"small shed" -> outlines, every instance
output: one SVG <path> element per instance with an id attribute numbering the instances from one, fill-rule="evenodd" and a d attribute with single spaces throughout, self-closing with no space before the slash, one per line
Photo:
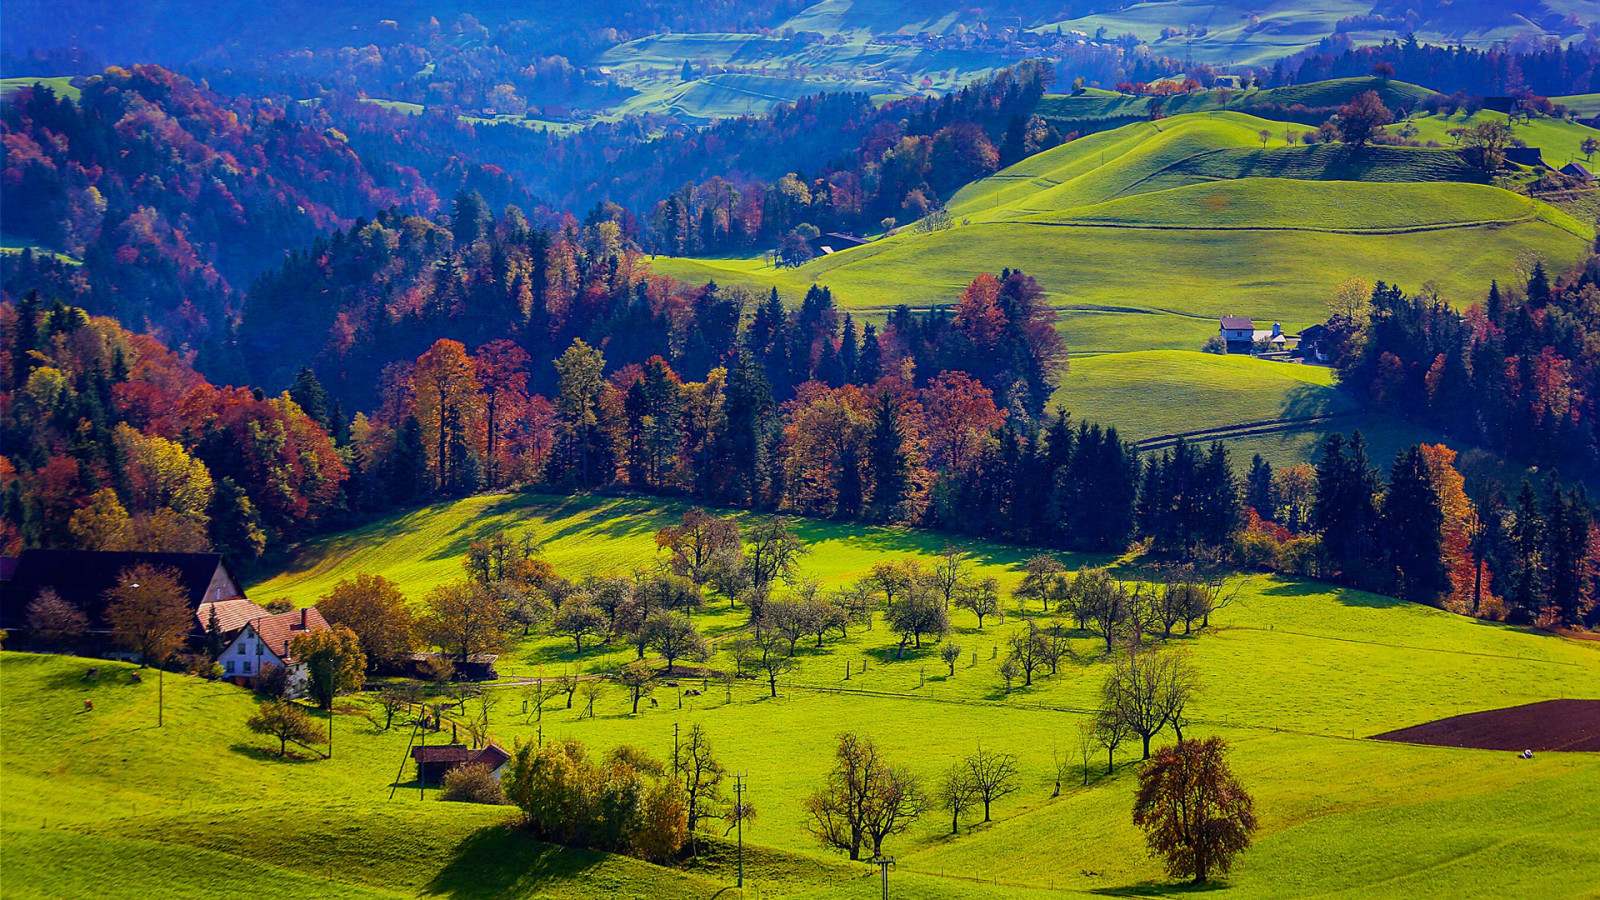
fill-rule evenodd
<path id="1" fill-rule="evenodd" d="M 1578 162 L 1574 161 L 1568 163 L 1560 169 L 1560 173 L 1570 176 L 1578 178 L 1586 182 L 1592 182 L 1596 180 L 1594 175 L 1586 166 Z"/>
<path id="2" fill-rule="evenodd" d="M 503 767 L 511 758 L 510 753 L 491 741 L 487 746 L 479 749 L 471 749 L 464 745 L 455 743 L 435 746 L 420 746 L 412 748 L 412 756 L 417 768 L 417 779 L 423 783 L 439 783 L 447 773 L 460 766 L 479 764 L 483 765 L 498 778 Z"/>

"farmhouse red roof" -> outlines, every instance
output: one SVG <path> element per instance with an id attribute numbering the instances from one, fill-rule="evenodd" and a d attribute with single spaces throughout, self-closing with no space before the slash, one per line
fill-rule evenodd
<path id="1" fill-rule="evenodd" d="M 329 626 L 315 607 L 301 609 L 254 619 L 249 622 L 263 643 L 287 663 L 291 661 L 286 648 L 295 636 L 308 631 L 326 630 Z"/>
<path id="2" fill-rule="evenodd" d="M 225 634 L 238 631 L 250 622 L 271 615 L 263 608 L 243 596 L 200 604 L 196 610 L 196 617 L 202 630 L 210 628 L 211 615 L 215 611 L 218 630 Z"/>

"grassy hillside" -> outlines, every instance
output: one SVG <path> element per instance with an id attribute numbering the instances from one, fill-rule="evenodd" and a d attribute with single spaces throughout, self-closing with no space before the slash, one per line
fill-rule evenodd
<path id="1" fill-rule="evenodd" d="M 40 84 L 50 88 L 59 96 L 76 101 L 81 94 L 81 90 L 71 84 L 72 76 L 52 77 L 34 77 L 17 77 L 0 79 L 0 99 L 16 90 Z"/>
<path id="2" fill-rule="evenodd" d="M 1130 118 L 1149 118 L 1153 109 L 1159 108 L 1168 116 L 1197 112 L 1236 111 L 1247 112 L 1272 106 L 1294 106 L 1321 107 L 1342 105 L 1358 94 L 1369 90 L 1376 91 L 1385 105 L 1393 109 L 1410 108 L 1433 93 L 1430 89 L 1400 81 L 1375 78 L 1338 79 L 1267 89 L 1227 90 L 1208 90 L 1156 99 L 1100 90 L 1073 95 L 1049 95 L 1040 102 L 1037 114 L 1066 130 L 1099 131 L 1098 123 Z"/>
<path id="3" fill-rule="evenodd" d="M 1237 773 L 1254 795 L 1263 830 L 1227 883 L 1230 897 L 1325 894 L 1584 897 L 1588 872 L 1600 871 L 1600 825 L 1587 808 L 1600 783 L 1600 757 L 1548 752 L 1527 763 L 1508 754 L 1368 742 L 1364 736 L 1448 715 L 1559 696 L 1600 696 L 1600 645 L 1478 622 L 1379 596 L 1260 576 L 1214 618 L 1216 629 L 1177 640 L 1202 676 L 1191 731 L 1230 740 Z M 360 697 L 340 702 L 334 759 L 276 760 L 241 725 L 253 702 L 245 690 L 173 675 L 166 680 L 167 728 L 153 728 L 156 684 L 130 682 L 128 665 L 103 662 L 100 682 L 84 682 L 85 660 L 0 653 L 0 748 L 8 896 L 77 896 L 111 872 L 130 898 L 177 879 L 190 896 L 214 895 L 222 869 L 236 875 L 229 885 L 286 885 L 307 895 L 346 897 L 712 897 L 732 881 L 727 844 L 714 844 L 704 864 L 681 871 L 533 842 L 506 826 L 506 811 L 420 801 L 405 772 L 397 798 L 387 798 L 407 737 L 362 719 Z M 892 637 L 882 626 L 800 649 L 800 668 L 771 700 L 752 682 L 682 700 L 662 687 L 658 706 L 631 715 L 620 691 L 604 695 L 592 720 L 553 702 L 538 726 L 520 711 L 521 687 L 505 686 L 491 725 L 498 741 L 575 736 L 595 749 L 628 743 L 670 756 L 673 727 L 703 724 L 728 768 L 746 773 L 761 817 L 747 829 L 753 896 L 876 897 L 877 881 L 817 848 L 803 829 L 802 797 L 821 779 L 835 733 L 858 729 L 928 780 L 977 743 L 1018 755 L 1021 791 L 995 804 L 995 821 L 950 837 L 944 817 L 930 814 L 892 844 L 896 897 L 1156 895 L 1169 889 L 1130 821 L 1135 753 L 1121 752 L 1113 777 L 1093 760 L 1087 786 L 1076 758 L 1076 732 L 1106 670 L 1087 636 L 1074 642 L 1086 659 L 1007 693 L 991 656 L 1024 616 L 1007 601 L 1007 621 L 978 629 L 970 613 L 953 614 L 963 657 L 951 677 L 930 648 L 890 662 Z M 678 509 L 625 500 L 500 496 L 439 505 L 311 546 L 297 569 L 251 590 L 260 599 L 281 591 L 304 603 L 329 579 L 358 569 L 394 577 L 411 592 L 457 572 L 463 541 L 506 524 L 533 529 L 563 574 L 625 570 L 649 557 L 651 531 Z M 883 558 L 930 553 L 943 540 L 922 534 L 801 522 L 806 574 L 836 582 Z M 632 651 L 588 650 L 575 660 L 566 641 L 535 635 L 511 655 L 581 668 L 615 666 Z M 1026 549 L 977 544 L 979 571 L 1015 580 Z M 740 627 L 744 610 L 709 609 L 695 618 L 714 638 Z M 1317 376 L 1285 372 L 1284 394 L 1319 389 Z M 1061 796 L 1052 798 L 1056 757 L 1071 758 Z M 1211 367 L 1246 372 L 1241 359 Z"/>
<path id="4" fill-rule="evenodd" d="M 1075 29 L 1091 34 L 1103 27 L 1109 35 L 1133 33 L 1149 44 L 1152 51 L 1170 56 L 1220 64 L 1270 66 L 1278 59 L 1312 47 L 1335 32 L 1341 19 L 1369 14 L 1375 7 L 1357 0 L 1148 0 L 1042 26 L 1040 30 Z M 1552 37 L 1564 41 L 1582 38 L 1581 29 L 1562 20 L 1571 11 L 1586 16 L 1588 9 L 1580 0 L 1548 0 L 1534 14 L 1530 8 L 1510 7 L 1497 3 L 1432 5 L 1422 8 L 1422 22 L 1401 30 L 1383 29 L 1346 31 L 1342 34 L 1358 45 L 1399 39 L 1412 30 L 1420 41 L 1443 45 L 1463 44 L 1482 49 L 1521 35 Z M 1206 32 L 1162 38 L 1163 27 L 1190 31 L 1202 26 Z"/>
<path id="5" fill-rule="evenodd" d="M 1034 156 L 958 191 L 948 202 L 956 227 L 927 235 L 911 230 L 790 269 L 774 269 L 759 259 L 657 259 L 656 270 L 687 280 L 714 280 L 798 293 L 814 282 L 829 285 L 843 305 L 872 314 L 902 303 L 917 306 L 951 303 L 975 272 L 1016 266 L 1036 277 L 1063 314 L 1062 329 L 1074 353 L 1197 348 L 1221 314 L 1239 314 L 1297 329 L 1321 320 L 1334 287 L 1352 277 L 1387 281 L 1412 290 L 1431 280 L 1448 299 L 1476 300 L 1492 278 L 1506 279 L 1518 254 L 1531 250 L 1564 267 L 1582 256 L 1593 229 L 1547 204 L 1465 180 L 1477 178 L 1452 150 L 1396 147 L 1354 151 L 1341 145 L 1289 146 L 1282 135 L 1302 128 L 1230 111 L 1183 115 L 1094 134 Z"/>

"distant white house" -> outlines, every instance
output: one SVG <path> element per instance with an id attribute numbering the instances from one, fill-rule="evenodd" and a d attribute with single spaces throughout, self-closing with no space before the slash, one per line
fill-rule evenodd
<path id="1" fill-rule="evenodd" d="M 1245 354 L 1254 352 L 1258 342 L 1267 341 L 1277 350 L 1288 349 L 1288 336 L 1284 334 L 1279 323 L 1274 322 L 1270 329 L 1257 329 L 1252 318 L 1225 316 L 1220 319 L 1219 333 L 1229 352 Z"/>
<path id="2" fill-rule="evenodd" d="M 1220 333 L 1222 340 L 1230 343 L 1237 342 L 1253 342 L 1255 329 L 1253 319 L 1242 317 L 1223 316 L 1220 321 Z"/>
<path id="3" fill-rule="evenodd" d="M 298 697 L 303 694 L 306 680 L 304 665 L 292 657 L 291 648 L 293 638 L 307 632 L 325 630 L 329 627 L 320 613 L 313 607 L 250 619 L 216 659 L 228 680 L 243 684 L 260 675 L 266 666 L 282 666 L 288 674 L 289 696 Z"/>

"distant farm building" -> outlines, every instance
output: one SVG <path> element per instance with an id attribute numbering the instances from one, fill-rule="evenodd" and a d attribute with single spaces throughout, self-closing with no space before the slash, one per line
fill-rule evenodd
<path id="1" fill-rule="evenodd" d="M 1506 147 L 1504 153 L 1507 161 L 1523 166 L 1551 168 L 1543 159 L 1541 147 Z"/>
<path id="2" fill-rule="evenodd" d="M 1250 354 L 1258 351 L 1258 345 L 1264 342 L 1271 345 L 1271 350 L 1277 351 L 1287 350 L 1290 336 L 1284 333 L 1279 323 L 1274 322 L 1270 329 L 1257 329 L 1252 318 L 1225 316 L 1220 319 L 1219 335 L 1226 347 L 1229 354 Z"/>
<path id="3" fill-rule="evenodd" d="M 810 241 L 814 253 L 818 255 L 828 255 L 852 247 L 859 246 L 869 243 L 868 239 L 857 235 L 841 232 L 831 232 L 818 236 Z"/>
<path id="4" fill-rule="evenodd" d="M 492 742 L 480 749 L 470 749 L 461 743 L 435 746 L 420 746 L 412 748 L 412 756 L 416 765 L 418 782 L 438 784 L 448 772 L 459 767 L 476 764 L 484 766 L 498 779 L 504 766 L 511 758 L 510 753 Z"/>
<path id="5" fill-rule="evenodd" d="M 1581 163 L 1575 161 L 1567 164 L 1560 169 L 1560 173 L 1570 176 L 1575 177 L 1587 182 L 1591 182 L 1595 181 L 1595 176 L 1586 166 Z"/>

